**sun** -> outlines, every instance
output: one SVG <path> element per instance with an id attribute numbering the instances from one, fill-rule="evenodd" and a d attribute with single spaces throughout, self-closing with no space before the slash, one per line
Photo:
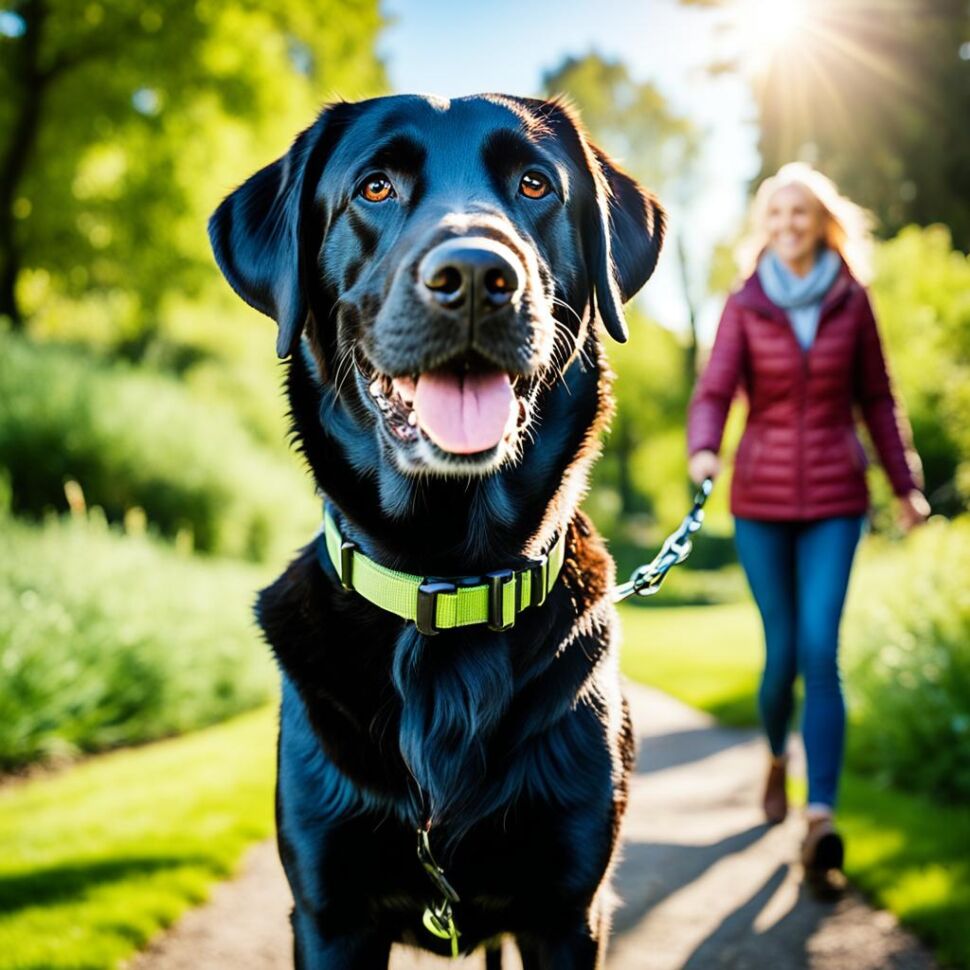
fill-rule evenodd
<path id="1" fill-rule="evenodd" d="M 788 47 L 794 46 L 810 25 L 811 17 L 808 0 L 738 0 L 731 14 L 741 55 L 750 67 L 757 69 L 765 68 Z"/>

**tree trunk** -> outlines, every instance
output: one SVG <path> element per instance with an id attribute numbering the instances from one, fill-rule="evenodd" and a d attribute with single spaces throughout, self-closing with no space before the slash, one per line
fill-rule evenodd
<path id="1" fill-rule="evenodd" d="M 685 370 L 687 381 L 688 392 L 692 391 L 697 375 L 697 310 L 691 294 L 686 248 L 681 233 L 676 234 L 676 249 L 684 302 L 688 312 L 689 331 L 687 345 L 685 351 Z"/>
<path id="2" fill-rule="evenodd" d="M 43 95 L 50 76 L 40 68 L 41 36 L 47 13 L 45 0 L 27 0 L 20 10 L 26 29 L 22 38 L 14 72 L 15 94 L 15 114 L 9 132 L 9 138 L 0 155 L 0 315 L 10 316 L 15 329 L 23 329 L 23 316 L 16 297 L 16 285 L 21 266 L 21 256 L 17 242 L 13 206 L 38 134 Z"/>
<path id="3" fill-rule="evenodd" d="M 618 481 L 618 489 L 623 516 L 631 515 L 635 510 L 636 502 L 636 494 L 631 466 L 633 450 L 633 444 L 628 426 L 627 420 L 620 419 L 617 423 L 614 434 L 615 441 L 614 450 L 617 459 Z"/>

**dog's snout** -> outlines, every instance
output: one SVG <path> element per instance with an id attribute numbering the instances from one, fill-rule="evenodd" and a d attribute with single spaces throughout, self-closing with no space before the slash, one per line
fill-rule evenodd
<path id="1" fill-rule="evenodd" d="M 419 282 L 427 297 L 445 309 L 468 311 L 477 316 L 510 304 L 521 287 L 521 271 L 516 267 L 517 259 L 509 247 L 483 236 L 449 240 L 436 246 L 426 254 L 419 268 Z"/>

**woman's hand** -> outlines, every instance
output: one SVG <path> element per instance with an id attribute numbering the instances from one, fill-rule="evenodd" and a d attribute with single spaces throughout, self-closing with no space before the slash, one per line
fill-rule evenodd
<path id="1" fill-rule="evenodd" d="M 689 476 L 694 483 L 699 485 L 704 479 L 710 477 L 713 481 L 721 472 L 721 462 L 717 454 L 709 450 L 701 450 L 690 456 L 688 466 Z"/>
<path id="2" fill-rule="evenodd" d="M 930 507 L 923 493 L 917 489 L 914 489 L 899 499 L 898 516 L 898 523 L 903 532 L 907 533 L 915 527 L 924 523 L 929 516 L 931 511 Z"/>

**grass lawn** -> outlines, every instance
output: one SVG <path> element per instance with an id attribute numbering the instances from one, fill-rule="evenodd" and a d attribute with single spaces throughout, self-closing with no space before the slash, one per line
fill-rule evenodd
<path id="1" fill-rule="evenodd" d="M 690 607 L 664 607 L 626 606 L 620 609 L 623 622 L 622 665 L 624 673 L 633 680 L 657 686 L 685 702 L 710 712 L 726 723 L 749 726 L 757 721 L 755 697 L 763 647 L 760 622 L 753 607 L 745 602 Z"/>
<path id="2" fill-rule="evenodd" d="M 964 968 L 970 965 L 970 808 L 941 805 L 924 797 L 890 790 L 847 770 L 843 777 L 838 820 L 847 840 L 846 872 L 879 905 L 888 908 L 931 943 L 943 960 Z M 756 723 L 755 693 L 763 649 L 761 628 L 754 607 L 746 602 L 705 606 L 649 607 L 626 606 L 621 609 L 624 631 L 622 666 L 627 677 L 662 689 L 735 725 Z M 794 796 L 804 798 L 804 784 L 794 783 Z"/>
<path id="3" fill-rule="evenodd" d="M 61 774 L 0 787 L 0 970 L 102 970 L 116 966 L 190 906 L 203 900 L 212 884 L 232 873 L 247 845 L 272 833 L 275 766 L 275 712 L 266 708 L 184 737 L 98 757 Z"/>
<path id="4" fill-rule="evenodd" d="M 970 809 L 942 806 L 921 797 L 887 789 L 847 771 L 843 781 L 839 811 L 840 825 L 847 839 L 847 874 L 880 905 L 887 908 L 931 942 L 942 959 L 959 967 L 970 967 Z"/>

